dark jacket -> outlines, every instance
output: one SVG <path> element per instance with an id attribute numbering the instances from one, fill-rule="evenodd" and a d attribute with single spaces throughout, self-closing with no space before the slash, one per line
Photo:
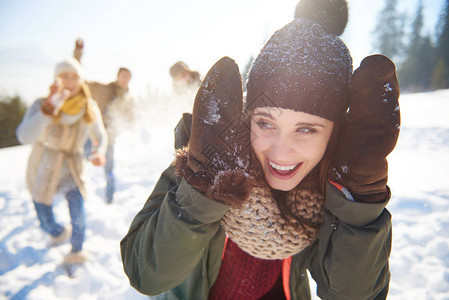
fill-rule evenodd
<path id="1" fill-rule="evenodd" d="M 121 251 L 124 268 L 132 286 L 142 293 L 150 295 L 160 295 L 154 299 L 208 299 L 208 294 L 218 275 L 226 238 L 224 230 L 220 225 L 220 220 L 229 208 L 225 205 L 208 198 L 194 189 L 185 179 L 175 176 L 173 167 L 169 167 L 162 175 L 144 206 L 134 219 L 128 233 L 121 242 Z M 282 272 L 284 289 L 287 299 L 310 299 L 310 291 L 306 270 L 308 269 L 317 284 L 317 295 L 323 299 L 352 299 L 357 300 L 386 298 L 390 276 L 388 263 L 391 247 L 391 216 L 385 207 L 388 201 L 381 203 L 364 203 L 347 200 L 344 194 L 334 184 L 328 183 L 326 193 L 326 202 L 319 237 L 312 245 L 301 252 L 283 261 L 283 268 Z"/>

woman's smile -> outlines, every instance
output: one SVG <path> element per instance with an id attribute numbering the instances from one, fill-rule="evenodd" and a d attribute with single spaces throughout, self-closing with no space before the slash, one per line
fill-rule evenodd
<path id="1" fill-rule="evenodd" d="M 301 166 L 302 166 L 302 162 L 300 163 L 289 165 L 285 165 L 278 164 L 268 159 L 268 166 L 270 171 L 273 176 L 282 180 L 285 180 L 289 179 L 295 175 L 299 171 Z"/>

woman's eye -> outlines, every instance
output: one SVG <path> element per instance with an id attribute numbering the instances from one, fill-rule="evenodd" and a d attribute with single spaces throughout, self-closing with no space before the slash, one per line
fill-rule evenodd
<path id="1" fill-rule="evenodd" d="M 316 129 L 307 127 L 301 127 L 297 129 L 297 132 L 304 134 L 312 134 L 316 132 Z"/>
<path id="2" fill-rule="evenodd" d="M 274 127 L 269 123 L 263 120 L 260 120 L 255 123 L 262 129 L 270 129 Z"/>

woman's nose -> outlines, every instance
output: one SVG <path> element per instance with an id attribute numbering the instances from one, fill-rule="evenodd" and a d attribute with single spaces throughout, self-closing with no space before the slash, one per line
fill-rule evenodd
<path id="1" fill-rule="evenodd" d="M 274 142 L 272 146 L 273 159 L 275 159 L 279 162 L 283 162 L 283 160 L 287 160 L 291 157 L 294 152 L 294 148 L 292 142 L 288 137 L 280 135 Z"/>

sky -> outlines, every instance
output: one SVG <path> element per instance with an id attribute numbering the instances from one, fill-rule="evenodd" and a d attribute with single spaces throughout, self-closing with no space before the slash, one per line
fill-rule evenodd
<path id="1" fill-rule="evenodd" d="M 168 68 L 177 61 L 182 59 L 193 69 L 204 75 L 215 62 L 223 56 L 228 56 L 236 60 L 242 71 L 252 56 L 256 56 L 265 41 L 276 30 L 291 21 L 297 0 L 239 0 L 217 1 L 195 0 L 185 1 L 177 0 L 157 1 L 135 0 L 122 1 L 86 0 L 0 0 L 0 90 L 8 94 L 17 93 L 28 102 L 46 94 L 53 79 L 54 64 L 72 55 L 75 41 L 79 36 L 86 42 L 82 61 L 88 80 L 107 82 L 115 80 L 117 69 L 122 66 L 128 67 L 134 74 L 129 88 L 137 96 L 144 97 L 149 94 L 163 93 L 170 90 L 171 84 Z M 385 2 L 377 0 L 349 0 L 350 18 L 342 38 L 352 53 L 355 68 L 359 65 L 362 58 L 373 53 L 371 38 L 377 16 Z M 445 0 L 423 0 L 426 31 L 432 34 L 441 9 Z M 416 9 L 417 0 L 399 0 L 401 10 L 412 16 Z"/>

